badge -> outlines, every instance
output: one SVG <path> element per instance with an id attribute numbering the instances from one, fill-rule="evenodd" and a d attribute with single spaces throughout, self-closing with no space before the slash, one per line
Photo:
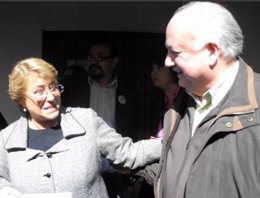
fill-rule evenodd
<path id="1" fill-rule="evenodd" d="M 118 97 L 119 104 L 120 103 L 121 104 L 125 104 L 126 103 L 126 99 L 125 96 L 121 95 Z"/>

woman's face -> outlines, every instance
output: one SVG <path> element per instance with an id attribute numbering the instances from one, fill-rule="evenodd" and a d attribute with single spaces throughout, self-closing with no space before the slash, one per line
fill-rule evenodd
<path id="1" fill-rule="evenodd" d="M 169 85 L 173 83 L 173 78 L 170 69 L 167 68 L 163 66 L 161 66 L 157 64 L 153 63 L 152 66 L 151 78 L 154 85 L 156 87 L 163 89 L 167 88 Z"/>
<path id="2" fill-rule="evenodd" d="M 27 110 L 30 115 L 30 123 L 32 126 L 29 127 L 39 129 L 52 127 L 56 122 L 59 115 L 60 103 L 61 105 L 59 85 L 55 82 L 46 80 L 35 76 L 29 76 L 27 83 L 27 88 L 24 95 L 24 100 L 22 106 L 27 109 Z"/>

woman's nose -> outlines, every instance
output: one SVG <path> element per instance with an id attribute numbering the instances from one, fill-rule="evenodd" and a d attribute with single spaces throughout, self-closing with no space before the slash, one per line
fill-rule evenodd
<path id="1" fill-rule="evenodd" d="M 158 68 L 153 68 L 151 72 L 151 76 L 153 76 L 157 74 L 158 72 Z"/>
<path id="2" fill-rule="evenodd" d="M 51 91 L 47 91 L 46 94 L 46 99 L 47 101 L 51 101 L 55 99 L 54 95 Z"/>

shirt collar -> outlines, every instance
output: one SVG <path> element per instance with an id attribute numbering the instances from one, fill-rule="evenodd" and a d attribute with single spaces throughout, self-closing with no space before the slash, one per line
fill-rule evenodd
<path id="1" fill-rule="evenodd" d="M 232 85 L 238 72 L 239 64 L 237 60 L 234 64 L 235 65 L 230 66 L 228 70 L 222 75 L 220 80 L 210 89 L 205 93 L 203 95 L 201 100 L 196 96 L 193 94 L 188 90 L 186 90 L 187 93 L 192 96 L 196 103 L 197 108 L 199 108 L 199 110 L 205 110 L 211 107 L 215 107 L 220 101 L 228 91 Z"/>
<path id="2" fill-rule="evenodd" d="M 104 88 L 113 87 L 111 88 L 116 88 L 118 84 L 118 81 L 116 76 L 108 85 L 104 86 Z M 90 86 L 95 86 L 93 85 L 100 87 L 100 85 L 94 80 L 90 77 L 88 77 L 88 81 Z"/>

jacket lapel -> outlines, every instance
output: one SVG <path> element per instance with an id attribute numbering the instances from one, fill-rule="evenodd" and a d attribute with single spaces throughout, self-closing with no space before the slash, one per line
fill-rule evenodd
<path id="1" fill-rule="evenodd" d="M 24 149 L 24 151 L 27 147 L 28 137 L 28 121 L 26 117 L 22 116 L 17 122 L 14 126 L 12 130 L 5 138 L 6 142 L 5 144 L 5 148 L 6 150 L 19 149 Z M 63 133 L 64 138 L 66 139 L 85 134 L 86 132 L 85 128 L 80 123 L 80 119 L 76 119 L 77 115 L 73 115 L 72 110 L 71 108 L 67 108 L 66 111 L 63 107 L 61 110 L 61 126 Z"/>
<path id="2" fill-rule="evenodd" d="M 23 149 L 24 149 L 27 147 L 28 129 L 28 122 L 25 116 L 22 116 L 17 122 L 15 126 L 13 128 L 11 132 L 10 132 L 8 137 L 6 137 L 6 140 L 5 147 L 7 150 L 12 149 L 18 148 Z"/>
<path id="3" fill-rule="evenodd" d="M 86 130 L 81 123 L 81 119 L 84 119 L 75 113 L 76 111 L 73 112 L 72 108 L 69 107 L 65 109 L 62 109 L 61 118 L 61 127 L 63 131 L 63 134 L 64 138 L 71 138 L 73 137 L 82 135 L 86 133 Z"/>

